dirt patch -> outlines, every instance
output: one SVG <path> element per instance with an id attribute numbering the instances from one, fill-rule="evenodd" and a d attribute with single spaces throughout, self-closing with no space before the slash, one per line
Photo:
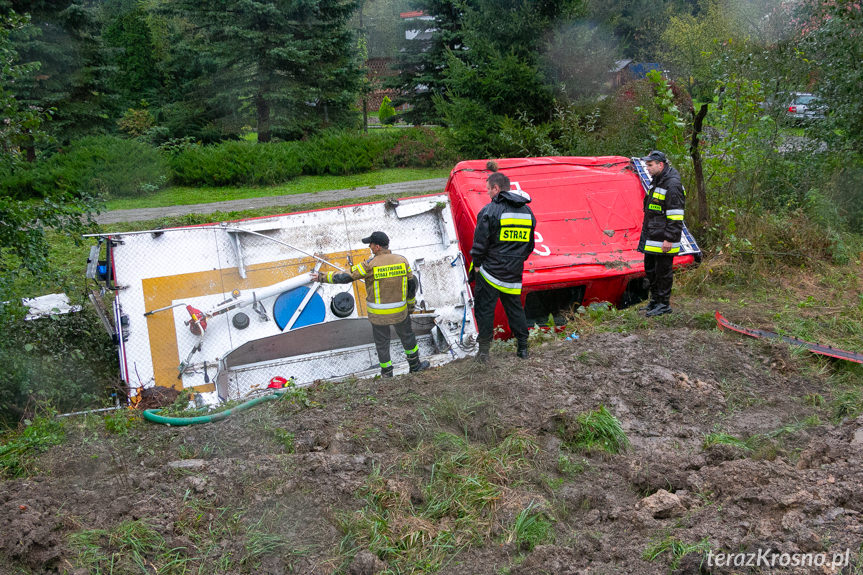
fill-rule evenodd
<path id="1" fill-rule="evenodd" d="M 155 573 L 184 573 L 171 565 L 222 573 L 324 573 L 435 572 L 450 574 L 683 573 L 756 573 L 758 568 L 707 567 L 705 552 L 836 553 L 848 550 L 858 570 L 863 539 L 863 418 L 830 424 L 826 410 L 804 400 L 811 394 L 830 395 L 828 384 L 783 348 L 711 331 L 667 328 L 624 334 L 597 334 L 541 345 L 526 362 L 499 352 L 486 369 L 466 361 L 385 382 L 362 381 L 319 386 L 294 399 L 261 406 L 215 424 L 177 428 L 141 423 L 125 434 L 109 434 L 92 423 L 69 428 L 66 442 L 41 456 L 42 476 L 3 481 L 0 497 L 0 573 L 89 573 L 86 551 L 134 558 L 139 551 L 145 568 Z M 429 510 L 441 470 L 460 463 L 452 453 L 481 462 L 496 488 L 476 513 L 484 532 L 465 536 L 452 510 L 436 515 Z M 600 405 L 617 417 L 632 446 L 625 454 L 572 450 L 561 437 L 561 419 L 596 410 Z M 391 531 L 417 534 L 414 543 L 406 536 L 393 550 L 351 531 L 373 515 Z M 549 528 L 534 540 L 514 528 L 523 510 L 535 510 Z M 444 560 L 423 567 L 404 558 L 449 541 Z M 142 550 L 123 547 L 121 531 L 143 525 L 151 546 Z M 522 445 L 523 457 L 506 461 L 500 446 Z M 443 436 L 454 446 L 445 462 L 434 450 Z M 815 573 L 776 566 L 770 573 Z"/>

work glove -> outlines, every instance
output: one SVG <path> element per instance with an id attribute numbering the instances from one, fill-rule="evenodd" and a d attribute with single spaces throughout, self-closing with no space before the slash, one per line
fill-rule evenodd
<path id="1" fill-rule="evenodd" d="M 475 282 L 476 278 L 476 270 L 473 268 L 471 268 L 468 273 L 468 281 L 471 282 Z"/>

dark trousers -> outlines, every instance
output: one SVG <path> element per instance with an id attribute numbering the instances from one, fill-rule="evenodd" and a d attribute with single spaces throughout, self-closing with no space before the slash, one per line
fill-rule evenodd
<path id="1" fill-rule="evenodd" d="M 666 254 L 644 253 L 644 264 L 646 276 L 649 282 L 650 298 L 651 302 L 670 304 L 670 298 L 672 290 L 673 280 L 673 255 Z"/>
<path id="2" fill-rule="evenodd" d="M 480 273 L 476 274 L 475 289 L 474 311 L 477 324 L 479 342 L 489 344 L 493 337 L 493 327 L 495 310 L 498 298 L 500 299 L 507 317 L 510 329 L 520 345 L 526 344 L 528 337 L 528 328 L 525 314 L 520 295 L 503 293 L 488 283 Z"/>
<path id="3" fill-rule="evenodd" d="M 417 347 L 417 340 L 412 328 L 410 314 L 402 322 L 392 325 L 378 325 L 372 324 L 373 336 L 380 364 L 386 364 L 391 361 L 390 346 L 391 334 L 390 327 L 394 328 L 406 352 L 413 350 Z"/>

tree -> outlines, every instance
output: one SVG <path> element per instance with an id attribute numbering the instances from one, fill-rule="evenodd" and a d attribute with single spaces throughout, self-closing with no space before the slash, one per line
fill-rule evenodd
<path id="1" fill-rule="evenodd" d="M 815 60 L 817 73 L 820 78 L 816 90 L 826 103 L 830 112 L 830 120 L 833 130 L 824 135 L 836 137 L 843 145 L 859 154 L 863 153 L 863 101 L 860 97 L 860 87 L 863 83 L 863 27 L 863 5 L 859 2 L 808 2 L 801 11 L 803 34 L 802 46 L 808 55 Z"/>
<path id="2" fill-rule="evenodd" d="M 319 125 L 334 119 L 343 119 L 353 104 L 357 93 L 360 74 L 354 53 L 352 35 L 346 24 L 359 4 L 359 0 L 182 0 L 165 4 L 186 19 L 198 36 L 196 46 L 211 58 L 217 69 L 206 86 L 210 100 L 228 102 L 228 113 L 220 119 L 235 131 L 249 114 L 255 120 L 259 142 L 269 142 L 275 129 L 283 131 L 313 115 Z"/>
<path id="3" fill-rule="evenodd" d="M 407 21 L 404 26 L 408 29 L 423 29 L 431 32 L 431 37 L 428 41 L 421 39 L 405 39 L 397 60 L 398 75 L 388 81 L 387 86 L 396 89 L 401 96 L 394 101 L 394 106 L 398 107 L 406 103 L 411 107 L 401 115 L 405 121 L 417 125 L 424 123 L 438 123 L 442 117 L 435 107 L 434 98 L 445 91 L 445 63 L 448 57 L 456 56 L 465 50 L 463 22 L 464 12 L 471 0 L 417 0 L 416 8 L 435 20 Z"/>
<path id="4" fill-rule="evenodd" d="M 30 13 L 33 24 L 33 29 L 13 34 L 12 40 L 22 62 L 39 62 L 39 73 L 21 79 L 16 90 L 17 96 L 22 103 L 54 110 L 53 120 L 48 130 L 63 143 L 88 134 L 113 131 L 119 102 L 111 81 L 114 71 L 108 52 L 101 41 L 101 23 L 99 6 L 85 0 L 41 0 L 33 1 L 13 0 L 5 3 L 19 13 Z"/>
<path id="5" fill-rule="evenodd" d="M 51 229 L 63 232 L 79 234 L 96 208 L 93 198 L 56 192 L 40 201 L 17 200 L 7 196 L 0 196 L 0 261 L 0 302 L 10 300 L 13 281 L 21 272 L 44 276 L 48 269 L 48 248 L 45 236 L 47 230 Z M 22 104 L 15 91 L 20 80 L 31 74 L 39 67 L 33 64 L 22 65 L 17 61 L 18 57 L 10 38 L 12 33 L 25 33 L 29 20 L 10 11 L 0 17 L 0 148 L 3 152 L 0 162 L 0 175 L 10 175 L 25 167 L 21 148 L 42 137 L 42 124 L 49 117 L 46 111 Z M 0 306 L 0 321 L 6 312 L 8 306 Z"/>

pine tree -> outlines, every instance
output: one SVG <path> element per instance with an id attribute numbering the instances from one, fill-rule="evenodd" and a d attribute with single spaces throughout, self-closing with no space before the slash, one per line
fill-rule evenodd
<path id="1" fill-rule="evenodd" d="M 355 103 L 360 77 L 359 68 L 353 53 L 354 43 L 347 23 L 359 4 L 358 0 L 180 0 L 167 3 L 193 25 L 198 36 L 196 46 L 210 57 L 216 69 L 205 84 L 209 101 L 228 104 L 220 120 L 227 131 L 235 131 L 246 119 L 253 118 L 260 142 L 270 141 L 273 133 L 284 134 L 300 125 L 318 125 L 343 120 Z"/>

